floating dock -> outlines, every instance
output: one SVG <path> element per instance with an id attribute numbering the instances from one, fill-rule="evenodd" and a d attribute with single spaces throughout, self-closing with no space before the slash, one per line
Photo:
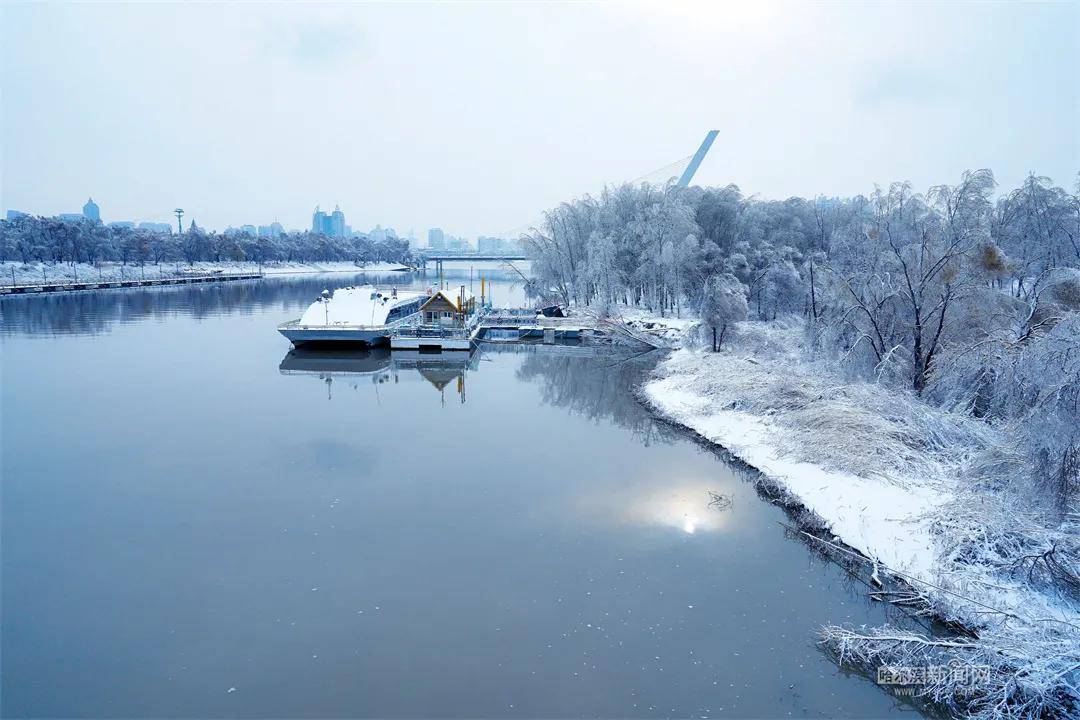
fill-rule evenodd
<path id="1" fill-rule="evenodd" d="M 593 332 L 593 328 L 576 325 L 572 326 L 529 325 L 504 326 L 485 327 L 478 340 L 495 343 L 520 342 L 528 340 L 539 339 L 549 343 L 558 340 L 577 340 L 587 337 Z"/>
<path id="2" fill-rule="evenodd" d="M 391 350 L 405 350 L 422 352 L 469 351 L 483 328 L 477 323 L 473 328 L 446 328 L 424 325 L 401 328 L 395 331 L 390 339 Z"/>
<path id="3" fill-rule="evenodd" d="M 485 342 L 496 343 L 522 342 L 539 339 L 548 344 L 561 340 L 579 340 L 590 337 L 599 330 L 588 317 L 554 317 L 538 316 L 535 311 L 527 311 L 502 309 L 484 316 L 481 321 L 482 330 L 479 339 Z"/>
<path id="4" fill-rule="evenodd" d="M 181 276 L 164 278 L 109 280 L 78 282 L 61 281 L 22 285 L 8 285 L 0 286 L 0 295 L 51 293 L 116 288 L 149 287 L 154 286 L 179 285 L 240 280 L 259 279 L 263 277 L 260 273 L 236 273 L 230 274 L 220 273 L 220 274 Z"/>
<path id="5" fill-rule="evenodd" d="M 426 352 L 469 351 L 477 342 L 496 343 L 517 343 L 538 340 L 550 345 L 557 341 L 576 340 L 591 336 L 596 330 L 593 326 L 582 324 L 582 319 L 560 318 L 537 318 L 534 312 L 509 314 L 501 313 L 488 313 L 475 316 L 465 328 L 443 327 L 436 325 L 413 325 L 396 329 L 390 337 L 391 350 L 406 350 Z"/>
<path id="6" fill-rule="evenodd" d="M 574 343 L 596 339 L 603 341 L 640 345 L 654 348 L 659 346 L 656 340 L 617 321 L 585 315 L 570 317 L 548 317 L 526 308 L 489 309 L 471 317 L 466 327 L 442 327 L 438 325 L 413 325 L 396 329 L 390 339 L 391 349 L 425 352 L 466 351 L 478 343 L 490 344 L 537 343 L 552 345 L 561 342 Z"/>

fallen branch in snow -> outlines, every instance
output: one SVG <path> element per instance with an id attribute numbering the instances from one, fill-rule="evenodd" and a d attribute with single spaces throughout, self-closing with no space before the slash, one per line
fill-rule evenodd
<path id="1" fill-rule="evenodd" d="M 1024 555 L 1013 561 L 1012 568 L 1022 571 L 1026 569 L 1026 576 L 1029 583 L 1034 584 L 1038 582 L 1036 575 L 1044 574 L 1050 576 L 1050 582 L 1064 588 L 1074 595 L 1080 595 L 1080 577 L 1071 560 L 1058 554 L 1059 543 L 1055 540 L 1050 548 L 1040 553 Z"/>
<path id="2" fill-rule="evenodd" d="M 994 607 L 985 604 L 944 587 L 916 577 L 902 571 L 882 566 L 890 574 L 903 579 L 907 582 L 925 586 L 983 608 L 982 613 L 998 614 L 1010 618 L 1022 621 L 1026 619 L 1013 613 Z M 825 540 L 805 531 L 799 530 L 800 534 L 805 537 L 824 544 L 859 561 L 872 564 L 875 578 L 878 571 L 879 562 L 863 556 L 851 550 Z M 1062 622 L 1055 619 L 1049 618 L 1045 621 L 1056 622 Z M 1066 622 L 1065 624 L 1074 627 L 1079 627 Z"/>

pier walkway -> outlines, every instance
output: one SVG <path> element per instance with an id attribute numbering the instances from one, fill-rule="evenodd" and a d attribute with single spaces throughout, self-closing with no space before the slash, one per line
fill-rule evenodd
<path id="1" fill-rule="evenodd" d="M 0 285 L 0 295 L 49 293 L 116 288 L 125 288 L 192 284 L 263 278 L 262 274 L 257 273 L 219 273 L 204 275 L 194 275 L 159 278 L 83 281 L 59 281 L 20 285 Z"/>
<path id="2" fill-rule="evenodd" d="M 415 324 L 403 326 L 394 331 L 390 339 L 391 348 L 399 350 L 437 351 L 467 351 L 477 342 L 507 344 L 541 340 L 545 345 L 565 340 L 578 341 L 603 336 L 613 338 L 622 343 L 639 344 L 651 347 L 658 347 L 656 340 L 648 335 L 631 329 L 621 323 L 587 314 L 570 317 L 548 317 L 540 315 L 534 309 L 514 308 L 494 308 L 473 317 L 465 327 L 452 328 Z"/>

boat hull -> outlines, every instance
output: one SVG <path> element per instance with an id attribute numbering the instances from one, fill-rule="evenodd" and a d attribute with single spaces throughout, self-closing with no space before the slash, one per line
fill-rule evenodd
<path id="1" fill-rule="evenodd" d="M 295 346 L 306 344 L 343 343 L 374 346 L 387 344 L 389 340 L 389 332 L 384 329 L 317 327 L 278 327 L 279 332 Z"/>

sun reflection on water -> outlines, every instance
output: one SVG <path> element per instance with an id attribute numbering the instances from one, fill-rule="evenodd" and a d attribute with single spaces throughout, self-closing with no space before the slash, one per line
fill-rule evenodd
<path id="1" fill-rule="evenodd" d="M 684 484 L 672 487 L 643 489 L 639 494 L 631 494 L 620 518 L 627 524 L 668 527 L 688 535 L 722 531 L 730 522 L 730 511 L 710 506 L 710 490 L 714 489 L 711 485 L 702 482 Z"/>

